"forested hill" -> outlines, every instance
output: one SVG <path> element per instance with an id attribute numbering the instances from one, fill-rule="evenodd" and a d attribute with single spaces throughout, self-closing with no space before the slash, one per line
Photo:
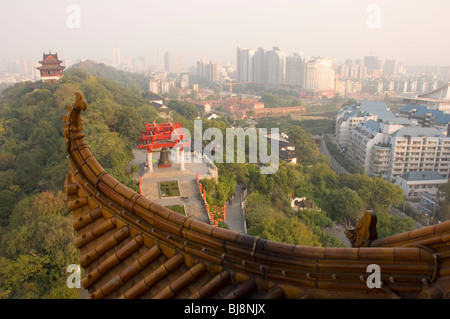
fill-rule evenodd
<path id="1" fill-rule="evenodd" d="M 102 77 L 113 81 L 122 83 L 130 87 L 135 87 L 140 89 L 144 91 L 148 89 L 149 81 L 149 77 L 143 74 L 134 73 L 122 71 L 115 68 L 111 66 L 108 66 L 103 63 L 97 63 L 91 60 L 87 60 L 82 62 L 75 64 L 66 70 L 65 75 L 72 74 L 76 74 L 80 72 L 98 77 Z"/>
<path id="2" fill-rule="evenodd" d="M 132 157 L 132 148 L 145 124 L 159 118 L 155 108 L 143 96 L 143 91 L 138 88 L 98 76 L 90 75 L 81 68 L 74 67 L 55 85 L 39 82 L 24 82 L 9 87 L 3 91 L 0 98 L 0 298 L 65 298 L 76 297 L 77 289 L 68 289 L 65 282 L 67 277 L 66 269 L 69 264 L 78 264 L 78 253 L 74 245 L 74 235 L 71 218 L 63 200 L 63 181 L 69 170 L 64 147 L 62 117 L 66 112 L 66 106 L 74 103 L 74 93 L 81 90 L 88 103 L 88 109 L 83 115 L 84 128 L 91 151 L 103 167 L 124 184 L 137 190 L 137 185 L 126 169 Z M 103 66 L 93 65 L 94 70 L 102 70 Z"/>

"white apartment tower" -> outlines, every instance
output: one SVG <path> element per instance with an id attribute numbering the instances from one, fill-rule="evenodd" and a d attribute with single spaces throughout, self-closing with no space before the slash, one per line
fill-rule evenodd
<path id="1" fill-rule="evenodd" d="M 332 60 L 330 59 L 318 57 L 314 57 L 306 62 L 305 71 L 305 89 L 315 91 L 333 91 L 334 87 L 335 73 L 333 67 L 334 65 Z"/>
<path id="2" fill-rule="evenodd" d="M 253 82 L 262 83 L 267 83 L 267 74 L 266 55 L 266 51 L 264 48 L 260 47 L 258 50 L 254 52 L 252 63 L 252 76 Z"/>
<path id="3" fill-rule="evenodd" d="M 245 82 L 252 82 L 253 80 L 253 62 L 252 62 L 255 51 L 254 50 L 239 48 L 238 46 L 237 51 L 237 77 L 238 81 Z"/>
<path id="4" fill-rule="evenodd" d="M 396 176 L 400 176 L 409 171 L 437 171 L 444 179 L 449 179 L 450 159 L 450 137 L 446 136 L 436 128 L 432 127 L 404 127 L 392 134 L 390 142 L 391 146 L 391 163 L 387 178 L 391 182 L 395 181 Z"/>

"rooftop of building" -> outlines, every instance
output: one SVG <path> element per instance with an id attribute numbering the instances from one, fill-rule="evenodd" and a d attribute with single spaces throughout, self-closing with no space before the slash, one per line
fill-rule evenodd
<path id="1" fill-rule="evenodd" d="M 424 181 L 437 180 L 441 180 L 445 181 L 446 179 L 436 171 L 410 171 L 400 176 L 404 179 L 408 181 Z"/>
<path id="2" fill-rule="evenodd" d="M 43 60 L 38 62 L 42 64 L 45 63 L 62 63 L 62 61 L 58 59 L 58 55 L 59 54 L 55 53 L 52 54 L 50 50 L 49 54 L 43 53 Z"/>
<path id="3" fill-rule="evenodd" d="M 410 120 L 406 118 L 400 118 L 396 117 L 394 118 L 389 118 L 388 120 L 384 121 L 385 124 L 390 125 L 400 125 L 411 126 L 415 126 L 415 124 Z"/>
<path id="4" fill-rule="evenodd" d="M 419 137 L 423 136 L 428 137 L 445 137 L 445 135 L 440 131 L 436 128 L 432 127 L 423 127 L 415 126 L 413 127 L 404 127 L 395 132 L 392 136 L 395 138 L 396 137 L 405 137 L 403 136 Z"/>
<path id="5" fill-rule="evenodd" d="M 400 111 L 400 113 L 409 113 L 413 115 L 415 117 L 423 117 L 428 115 L 429 113 L 435 119 L 435 123 L 438 124 L 446 124 L 450 122 L 450 114 L 444 113 L 444 111 L 440 110 L 429 109 L 427 106 L 418 105 L 414 104 L 408 104 L 403 107 Z"/>
<path id="6" fill-rule="evenodd" d="M 369 129 L 374 132 L 379 132 L 381 127 L 381 123 L 377 121 L 371 120 L 370 120 L 366 122 L 361 126 L 363 126 L 368 129 Z"/>
<path id="7" fill-rule="evenodd" d="M 391 111 L 387 107 L 386 103 L 382 102 L 372 101 L 363 101 L 361 104 L 360 109 L 361 111 L 372 114 L 377 115 L 378 119 L 380 119 L 384 121 L 388 119 L 391 119 L 396 118 L 395 114 Z"/>

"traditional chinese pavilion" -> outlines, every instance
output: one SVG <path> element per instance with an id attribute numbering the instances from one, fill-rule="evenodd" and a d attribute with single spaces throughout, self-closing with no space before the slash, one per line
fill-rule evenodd
<path id="1" fill-rule="evenodd" d="M 52 54 L 50 50 L 49 54 L 43 53 L 43 60 L 38 62 L 42 65 L 36 69 L 40 71 L 40 76 L 42 81 L 54 83 L 63 76 L 63 70 L 66 68 L 63 66 L 61 66 L 62 61 L 58 59 L 58 54 L 56 53 Z"/>

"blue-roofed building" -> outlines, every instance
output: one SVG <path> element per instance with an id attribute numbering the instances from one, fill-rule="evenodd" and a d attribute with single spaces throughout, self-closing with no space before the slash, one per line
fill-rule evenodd
<path id="1" fill-rule="evenodd" d="M 446 113 L 441 110 L 435 110 L 422 105 L 408 104 L 403 107 L 399 112 L 399 117 L 403 117 L 412 120 L 420 126 L 425 127 L 435 127 L 439 129 L 443 132 L 448 135 L 448 126 L 450 122 L 450 114 Z"/>
<path id="2" fill-rule="evenodd" d="M 422 193 L 427 193 L 432 196 L 436 196 L 438 192 L 439 186 L 448 182 L 448 178 L 445 178 L 436 171 L 410 171 L 402 175 L 397 176 L 396 179 L 395 184 L 399 185 L 405 192 L 406 199 L 410 200 L 413 199 L 419 199 Z"/>
<path id="3" fill-rule="evenodd" d="M 338 144 L 344 149 L 348 146 L 351 130 L 361 123 L 363 123 L 371 120 L 384 122 L 396 118 L 395 114 L 389 110 L 387 106 L 384 102 L 372 101 L 363 101 L 359 106 L 355 104 L 347 106 L 343 106 L 337 116 L 336 123 L 336 139 Z"/>
<path id="4" fill-rule="evenodd" d="M 377 176 L 394 183 L 397 177 L 409 172 L 420 171 L 435 171 L 445 178 L 449 178 L 450 172 L 450 136 L 447 131 L 450 115 L 438 110 L 430 110 L 426 107 L 411 104 L 404 107 L 400 112 L 403 117 L 398 117 L 382 102 L 364 101 L 359 106 L 355 104 L 343 107 L 337 116 L 336 127 L 336 134 L 337 142 L 343 149 L 347 158 L 353 165 L 361 167 L 370 176 Z M 424 121 L 417 125 L 419 117 L 432 119 L 433 126 L 428 126 L 429 122 Z"/>

